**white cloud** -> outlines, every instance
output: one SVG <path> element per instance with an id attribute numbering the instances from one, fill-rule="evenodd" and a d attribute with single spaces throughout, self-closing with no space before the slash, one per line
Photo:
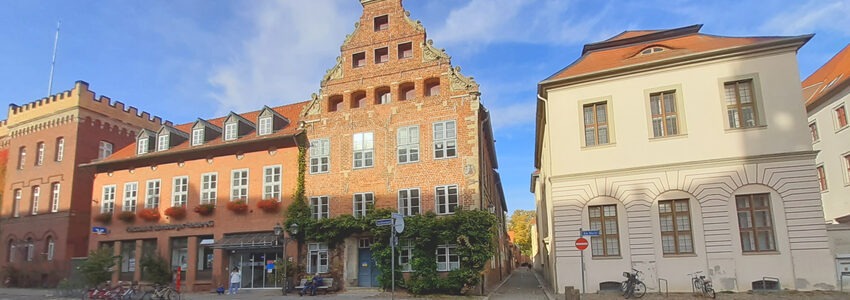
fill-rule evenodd
<path id="1" fill-rule="evenodd" d="M 310 94 L 318 91 L 320 81 L 325 71 L 333 66 L 339 53 L 339 46 L 345 35 L 353 31 L 353 22 L 360 13 L 360 9 L 352 9 L 352 3 L 330 0 L 294 1 L 282 0 L 270 2 L 257 2 L 241 16 L 251 24 L 246 33 L 238 33 L 232 37 L 236 44 L 225 61 L 212 67 L 207 81 L 215 88 L 211 95 L 219 104 L 217 115 L 222 115 L 231 110 L 238 112 L 259 109 L 263 104 L 278 105 L 307 100 Z"/>
<path id="2" fill-rule="evenodd" d="M 787 10 L 776 15 L 765 22 L 762 26 L 762 31 L 778 32 L 779 34 L 786 35 L 804 34 L 823 30 L 834 31 L 846 35 L 850 35 L 850 18 L 846 17 L 850 14 L 850 2 L 844 0 L 830 1 L 824 1 L 820 0 L 814 1 L 811 0 L 803 4 L 797 5 L 786 6 Z"/>

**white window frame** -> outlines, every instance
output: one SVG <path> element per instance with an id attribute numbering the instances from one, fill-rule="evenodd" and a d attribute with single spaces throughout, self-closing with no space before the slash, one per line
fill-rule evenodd
<path id="1" fill-rule="evenodd" d="M 451 244 L 445 245 L 438 245 L 435 253 L 437 261 L 437 271 L 442 272 L 446 272 L 458 269 L 460 268 L 460 258 L 458 254 L 458 249 L 457 245 Z M 441 262 L 442 259 L 445 262 Z M 442 249 L 442 253 L 440 253 Z"/>
<path id="2" fill-rule="evenodd" d="M 64 141 L 65 141 L 64 137 L 60 137 L 58 138 L 57 139 L 57 146 L 55 158 L 55 161 L 60 162 L 63 160 L 64 154 Z"/>
<path id="3" fill-rule="evenodd" d="M 231 122 L 233 123 L 229 123 L 225 124 L 224 135 L 224 139 L 225 141 L 229 141 L 234 140 L 238 138 L 238 122 Z"/>
<path id="4" fill-rule="evenodd" d="M 398 192 L 398 212 L 405 216 L 409 216 L 418 215 L 422 213 L 421 208 L 421 192 L 419 188 L 410 188 L 408 189 L 400 189 Z M 416 205 L 411 204 L 415 199 Z M 415 197 L 413 195 L 415 191 Z"/>
<path id="5" fill-rule="evenodd" d="M 20 204 L 22 200 L 22 189 L 17 189 L 14 191 L 13 210 L 13 217 L 20 217 Z"/>
<path id="6" fill-rule="evenodd" d="M 32 210 L 31 214 L 33 215 L 37 215 L 38 213 L 39 204 L 40 196 L 40 186 L 35 186 L 31 189 L 32 193 L 31 197 L 32 199 L 32 203 L 31 201 L 32 206 Z"/>
<path id="7" fill-rule="evenodd" d="M 60 200 L 61 184 L 57 182 L 53 183 L 52 184 L 52 193 L 51 198 L 52 196 L 51 208 L 50 212 L 54 213 L 59 211 Z"/>
<path id="8" fill-rule="evenodd" d="M 44 158 L 45 146 L 44 142 L 39 142 L 37 145 L 37 150 L 36 165 L 39 166 L 43 165 Z"/>
<path id="9" fill-rule="evenodd" d="M 370 168 L 374 166 L 374 134 L 371 132 L 354 133 L 352 138 L 353 160 L 353 169 Z"/>
<path id="10" fill-rule="evenodd" d="M 23 146 L 19 148 L 18 159 L 18 164 L 17 169 L 19 170 L 23 170 L 26 163 L 26 148 L 27 147 Z"/>
<path id="11" fill-rule="evenodd" d="M 200 204 L 216 204 L 217 200 L 217 186 L 218 172 L 207 173 L 201 174 L 201 181 Z"/>
<path id="12" fill-rule="evenodd" d="M 398 265 L 401 272 L 412 272 L 412 260 L 414 256 L 413 253 L 414 247 L 410 240 L 400 240 L 399 245 L 400 253 L 398 259 Z"/>
<path id="13" fill-rule="evenodd" d="M 122 211 L 127 212 L 135 212 L 137 204 L 138 196 L 138 182 L 128 182 L 124 184 L 122 207 Z"/>
<path id="14" fill-rule="evenodd" d="M 196 128 L 192 130 L 192 138 L 191 145 L 194 146 L 202 145 L 204 141 L 204 137 L 205 133 L 204 132 L 204 128 Z"/>
<path id="15" fill-rule="evenodd" d="M 28 239 L 27 244 L 27 250 L 26 261 L 28 262 L 32 262 L 34 258 L 35 254 L 35 246 L 32 241 Z"/>
<path id="16" fill-rule="evenodd" d="M 310 142 L 310 174 L 327 173 L 329 172 L 330 146 L 330 141 L 326 138 L 321 139 L 316 139 Z"/>
<path id="17" fill-rule="evenodd" d="M 444 159 L 457 157 L 457 123 L 453 120 L 434 122 L 432 127 L 433 131 L 433 144 L 434 148 L 433 155 L 434 159 Z M 451 124 L 452 130 L 448 129 Z"/>
<path id="18" fill-rule="evenodd" d="M 398 128 L 397 137 L 397 161 L 399 164 L 419 162 L 420 157 L 419 144 L 419 128 L 418 124 L 413 126 L 407 126 Z"/>
<path id="19" fill-rule="evenodd" d="M 137 155 L 145 154 L 149 152 L 149 148 L 148 141 L 149 143 L 149 138 L 139 138 L 137 142 Z"/>
<path id="20" fill-rule="evenodd" d="M 329 218 L 329 196 L 316 196 L 314 197 L 310 197 L 310 203 L 311 215 L 314 219 L 318 220 L 325 219 Z"/>
<path id="21" fill-rule="evenodd" d="M 435 187 L 435 198 L 436 214 L 440 215 L 453 214 L 457 211 L 457 208 L 460 204 L 459 194 L 459 190 L 458 185 L 444 185 Z M 452 203 L 451 198 L 452 195 L 451 190 L 454 189 L 454 203 Z M 441 188 L 443 193 L 441 197 Z M 453 209 L 452 204 L 455 204 Z"/>
<path id="22" fill-rule="evenodd" d="M 375 200 L 374 193 L 370 192 L 363 193 L 355 193 L 353 197 L 353 213 L 354 217 L 364 217 L 369 211 L 370 205 L 374 207 Z"/>
<path id="23" fill-rule="evenodd" d="M 188 198 L 189 176 L 178 176 L 173 178 L 172 183 L 172 196 L 171 207 L 184 207 L 188 205 Z"/>
<path id="24" fill-rule="evenodd" d="M 307 274 L 323 273 L 327 273 L 329 264 L 328 248 L 327 244 L 323 243 L 308 243 L 308 257 Z M 316 266 L 313 263 L 313 259 L 315 255 Z"/>
<path id="25" fill-rule="evenodd" d="M 167 134 L 162 134 L 157 137 L 157 151 L 163 151 L 168 150 L 170 145 L 169 146 L 170 135 L 166 133 Z"/>
<path id="26" fill-rule="evenodd" d="M 112 184 L 114 185 L 109 185 L 103 186 L 102 190 L 101 207 L 101 213 L 113 213 L 114 211 L 115 201 L 116 185 Z"/>
<path id="27" fill-rule="evenodd" d="M 104 159 L 111 155 L 113 152 L 114 147 L 113 144 L 107 141 L 99 141 L 99 146 L 98 159 Z"/>
<path id="28" fill-rule="evenodd" d="M 247 203 L 248 202 L 249 180 L 249 169 L 237 169 L 231 171 L 231 181 L 230 179 L 231 186 L 230 201 L 243 200 Z"/>
<path id="29" fill-rule="evenodd" d="M 263 168 L 263 199 L 274 199 L 281 202 L 282 176 L 282 165 L 275 165 L 273 166 L 267 166 Z"/>
<path id="30" fill-rule="evenodd" d="M 54 260 L 55 252 L 55 241 L 52 237 L 48 237 L 46 256 L 47 261 L 52 261 Z"/>
<path id="31" fill-rule="evenodd" d="M 146 189 L 145 208 L 150 209 L 155 209 L 159 207 L 161 198 L 161 179 L 154 179 L 146 181 Z"/>
<path id="32" fill-rule="evenodd" d="M 273 118 L 270 116 L 265 116 L 267 117 L 263 117 L 259 118 L 258 123 L 258 135 L 267 135 L 272 133 L 273 129 Z"/>

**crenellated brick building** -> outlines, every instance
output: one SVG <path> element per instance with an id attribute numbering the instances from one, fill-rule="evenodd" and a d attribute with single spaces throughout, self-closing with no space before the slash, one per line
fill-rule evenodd
<path id="1" fill-rule="evenodd" d="M 2 142 L 2 148 L 9 149 L 0 217 L 3 245 L 0 249 L 0 268 L 12 267 L 19 272 L 9 277 L 10 283 L 23 286 L 38 285 L 52 285 L 68 274 L 69 260 L 73 257 L 87 256 L 88 246 L 93 171 L 79 168 L 79 164 L 93 161 L 110 155 L 114 149 L 119 149 L 132 143 L 137 132 L 144 128 L 156 128 L 169 123 L 151 115 L 103 96 L 96 97 L 85 82 L 78 81 L 73 89 L 20 106 L 11 104 L 7 118 L 1 126 L 5 137 Z"/>

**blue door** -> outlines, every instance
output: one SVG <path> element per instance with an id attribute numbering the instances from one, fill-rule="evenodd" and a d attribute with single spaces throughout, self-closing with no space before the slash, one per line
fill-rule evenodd
<path id="1" fill-rule="evenodd" d="M 359 248 L 358 258 L 358 287 L 379 287 L 378 278 L 379 272 L 373 259 L 372 260 L 371 250 L 368 248 Z"/>

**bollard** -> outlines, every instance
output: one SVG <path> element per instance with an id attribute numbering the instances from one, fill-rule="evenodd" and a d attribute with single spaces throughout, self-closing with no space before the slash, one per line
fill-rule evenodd
<path id="1" fill-rule="evenodd" d="M 565 298 L 563 299 L 568 300 L 580 300 L 580 291 L 571 286 L 566 286 L 564 292 Z"/>

